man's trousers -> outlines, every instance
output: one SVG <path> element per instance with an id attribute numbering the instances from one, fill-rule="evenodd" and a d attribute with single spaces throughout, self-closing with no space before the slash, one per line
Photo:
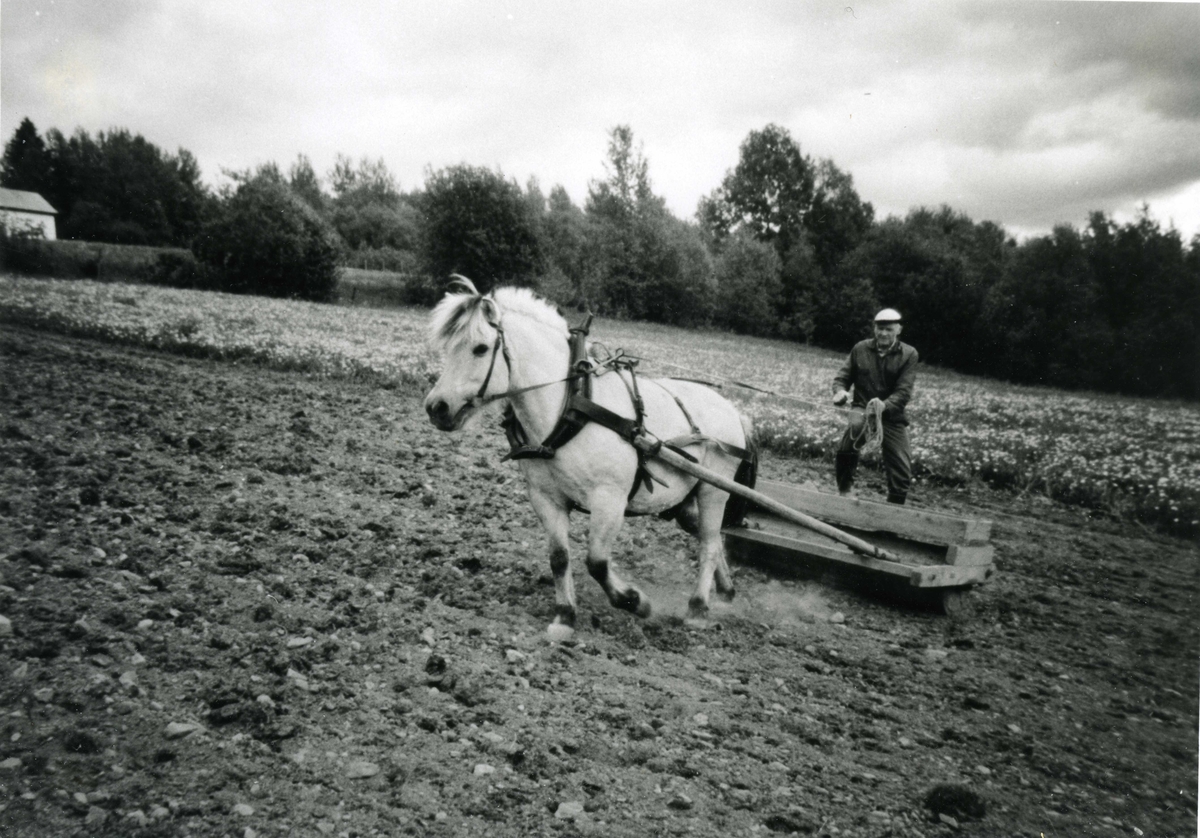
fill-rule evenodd
<path id="1" fill-rule="evenodd" d="M 889 502 L 900 504 L 905 502 L 912 479 L 911 451 L 906 426 L 883 421 L 882 455 L 887 481 Z M 855 442 L 862 433 L 866 417 L 861 411 L 855 411 L 839 446 L 836 458 L 836 476 L 839 492 L 846 492 L 852 489 L 860 455 L 855 448 Z"/>

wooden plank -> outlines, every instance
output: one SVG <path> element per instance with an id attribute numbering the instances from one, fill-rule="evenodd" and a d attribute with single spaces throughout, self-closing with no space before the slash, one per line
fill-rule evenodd
<path id="1" fill-rule="evenodd" d="M 800 557 L 805 555 L 879 572 L 911 582 L 914 573 L 922 569 L 911 565 L 876 559 L 856 554 L 841 545 L 824 545 L 780 535 L 766 531 L 741 528 L 731 528 L 723 531 L 726 539 L 750 545 L 763 545 L 788 551 Z"/>
<path id="2" fill-rule="evenodd" d="M 992 576 L 994 570 L 990 561 L 984 562 L 984 557 L 991 558 L 991 546 L 979 548 L 960 548 L 964 555 L 977 562 L 972 564 L 949 565 L 936 562 L 925 564 L 919 559 L 902 562 L 891 562 L 858 555 L 841 545 L 822 538 L 817 534 L 798 528 L 791 534 L 785 534 L 776 529 L 738 527 L 722 530 L 728 545 L 733 548 L 745 549 L 760 545 L 795 557 L 799 563 L 807 558 L 821 560 L 854 567 L 888 576 L 917 588 L 950 587 L 983 583 Z"/>
<path id="3" fill-rule="evenodd" d="M 993 565 L 994 547 L 990 545 L 976 545 L 972 546 L 958 545 L 951 545 L 947 548 L 946 559 L 946 564 L 958 566 L 989 566 Z"/>
<path id="4" fill-rule="evenodd" d="M 985 544 L 990 538 L 992 522 L 984 519 L 971 519 L 914 509 L 910 507 L 843 497 L 776 481 L 760 480 L 755 487 L 757 491 L 789 507 L 800 510 L 817 518 L 862 530 L 874 532 L 889 532 L 927 543 L 950 545 Z"/>
<path id="5" fill-rule="evenodd" d="M 919 568 L 914 570 L 909 581 L 915 587 L 924 588 L 947 587 L 981 583 L 987 580 L 992 574 L 993 570 L 992 566 L 946 566 Z"/>
<path id="6" fill-rule="evenodd" d="M 943 546 L 926 544 L 886 533 L 854 533 L 869 538 L 872 542 L 890 553 L 901 563 L 919 566 L 944 564 L 947 548 Z M 795 539 L 802 542 L 810 542 L 822 545 L 831 545 L 835 543 L 819 534 L 763 511 L 756 509 L 746 514 L 745 523 L 749 528 Z"/>

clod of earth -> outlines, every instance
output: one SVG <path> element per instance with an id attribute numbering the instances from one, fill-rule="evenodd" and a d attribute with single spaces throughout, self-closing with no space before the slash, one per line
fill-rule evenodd
<path id="1" fill-rule="evenodd" d="M 16 424 L 30 440 L 0 434 L 0 607 L 12 632 L 0 631 L 0 773 L 10 789 L 0 819 L 21 834 L 241 834 L 252 817 L 256 834 L 486 834 L 514 838 L 560 831 L 711 838 L 755 833 L 815 835 L 950 834 L 947 821 L 993 834 L 1087 834 L 1106 828 L 1182 835 L 1195 828 L 1195 631 L 1197 546 L 1129 526 L 1021 504 L 984 490 L 956 493 L 921 483 L 913 507 L 996 519 L 997 578 L 976 594 L 970 619 L 949 621 L 849 585 L 735 566 L 737 601 L 712 609 L 705 627 L 683 622 L 692 575 L 690 542 L 670 524 L 631 518 L 614 564 L 652 592 L 661 614 L 647 623 L 613 609 L 585 574 L 586 531 L 571 523 L 581 614 L 574 643 L 557 647 L 541 639 L 555 601 L 541 533 L 501 434 L 487 424 L 450 441 L 429 427 L 416 390 L 155 354 L 11 328 L 0 329 L 0 428 Z M 762 474 L 794 484 L 833 485 L 827 463 L 767 456 Z"/>

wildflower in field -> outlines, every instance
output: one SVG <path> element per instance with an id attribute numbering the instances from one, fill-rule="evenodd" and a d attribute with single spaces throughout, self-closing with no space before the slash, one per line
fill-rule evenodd
<path id="1" fill-rule="evenodd" d="M 961 482 L 977 477 L 997 485 L 1036 490 L 1066 501 L 1097 507 L 1120 504 L 1183 533 L 1200 533 L 1200 410 L 1194 405 L 1008 385 L 926 370 L 909 410 L 920 417 L 913 439 L 914 469 L 932 479 Z M 253 360 L 278 368 L 423 385 L 436 375 L 439 363 L 425 344 L 427 312 L 415 309 L 378 310 L 140 285 L 0 277 L 0 321 L 125 343 L 220 358 Z M 724 390 L 754 422 L 764 444 L 786 454 L 820 457 L 829 453 L 843 430 L 840 415 L 795 401 L 823 405 L 842 356 L 784 342 L 636 323 L 606 321 L 593 327 L 593 337 L 645 360 L 641 369 L 647 374 L 743 381 L 793 398 L 779 398 L 725 385 Z"/>

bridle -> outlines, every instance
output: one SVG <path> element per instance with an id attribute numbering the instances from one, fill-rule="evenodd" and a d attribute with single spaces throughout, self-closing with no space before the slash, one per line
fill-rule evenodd
<path id="1" fill-rule="evenodd" d="M 487 395 L 487 390 L 496 365 L 497 356 L 503 355 L 508 370 L 511 383 L 512 363 L 504 332 L 494 300 L 484 297 L 485 301 L 491 304 L 492 310 L 496 312 L 496 318 L 486 317 L 487 323 L 495 329 L 497 334 L 492 347 L 488 370 L 478 392 L 466 403 L 466 407 L 477 409 L 493 402 L 505 399 L 531 391 L 566 382 L 592 374 L 595 366 L 575 371 L 561 379 L 514 389 L 510 388 L 500 393 Z"/>
<path id="2" fill-rule="evenodd" d="M 507 396 L 508 392 L 489 397 L 485 395 L 495 368 L 497 356 L 503 354 L 511 378 L 512 362 L 504 336 L 504 331 L 497 312 L 496 318 L 487 317 L 487 321 L 496 331 L 496 337 L 493 345 L 488 369 L 478 393 L 470 400 L 470 404 L 475 407 L 480 407 L 491 402 Z"/>

